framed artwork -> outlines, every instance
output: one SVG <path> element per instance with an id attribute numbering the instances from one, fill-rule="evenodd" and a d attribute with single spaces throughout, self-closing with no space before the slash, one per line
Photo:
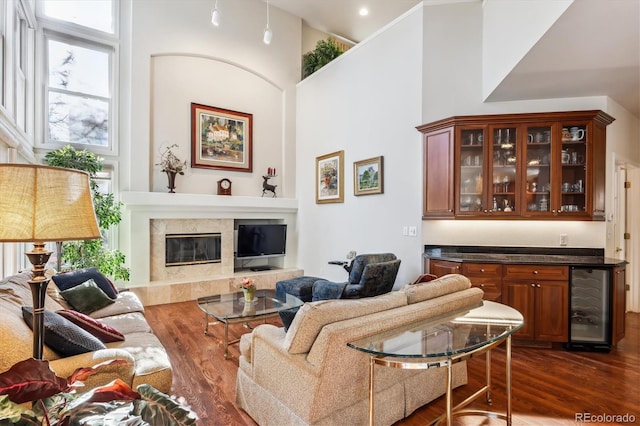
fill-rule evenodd
<path id="1" fill-rule="evenodd" d="M 247 172 L 252 172 L 252 124 L 253 118 L 252 114 L 245 113 L 214 107 L 199 104 L 191 103 L 191 126 L 192 138 L 191 149 L 191 167 L 219 169 Z"/>
<path id="2" fill-rule="evenodd" d="M 327 203 L 340 203 L 344 202 L 344 151 L 338 151 L 333 153 L 327 154 L 316 158 L 316 204 Z"/>
<path id="3" fill-rule="evenodd" d="M 359 196 L 359 195 L 382 194 L 383 192 L 383 156 L 376 157 L 354 162 L 354 195 Z"/>

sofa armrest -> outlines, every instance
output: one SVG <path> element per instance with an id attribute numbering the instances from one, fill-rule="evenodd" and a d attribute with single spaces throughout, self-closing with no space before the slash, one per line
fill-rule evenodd
<path id="1" fill-rule="evenodd" d="M 245 371 L 256 383 L 268 391 L 284 404 L 290 407 L 295 407 L 296 412 L 308 412 L 316 395 L 315 390 L 320 379 L 319 374 L 320 370 L 306 361 L 307 354 L 289 354 L 284 348 L 284 329 L 267 324 L 255 328 L 251 334 L 251 371 Z"/>
<path id="2" fill-rule="evenodd" d="M 131 386 L 135 373 L 135 359 L 128 351 L 124 350 L 107 348 L 92 352 L 90 352 L 50 361 L 50 367 L 58 377 L 69 378 L 77 368 L 93 367 L 101 363 L 116 360 L 121 360 L 127 362 L 114 365 L 102 366 L 97 372 L 93 374 L 84 381 L 83 391 L 89 390 L 98 386 L 107 384 L 117 378 Z"/>

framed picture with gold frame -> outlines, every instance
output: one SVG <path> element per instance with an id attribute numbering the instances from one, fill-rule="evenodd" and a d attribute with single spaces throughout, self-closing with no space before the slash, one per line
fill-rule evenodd
<path id="1" fill-rule="evenodd" d="M 383 194 L 383 156 L 379 156 L 355 162 L 354 163 L 354 195 L 358 196 L 360 195 Z"/>
<path id="2" fill-rule="evenodd" d="M 344 202 L 344 151 L 339 151 L 317 157 L 316 160 L 316 204 L 329 203 L 340 203 Z"/>

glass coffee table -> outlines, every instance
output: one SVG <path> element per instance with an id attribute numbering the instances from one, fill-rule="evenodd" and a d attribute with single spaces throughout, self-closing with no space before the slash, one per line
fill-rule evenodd
<path id="1" fill-rule="evenodd" d="M 279 295 L 272 289 L 256 290 L 254 302 L 245 302 L 243 293 L 241 292 L 202 297 L 196 300 L 198 307 L 205 313 L 205 321 L 204 334 L 208 335 L 209 324 L 224 323 L 224 358 L 228 359 L 228 345 L 236 343 L 240 340 L 228 341 L 228 324 L 245 323 L 246 328 L 252 328 L 247 324 L 251 321 L 264 320 L 278 315 L 280 311 L 296 308 L 301 306 L 305 303 L 298 298 L 289 294 Z M 214 318 L 216 320 L 210 323 L 210 318 Z"/>
<path id="2" fill-rule="evenodd" d="M 350 347 L 369 354 L 369 425 L 373 426 L 374 416 L 374 368 L 376 364 L 392 368 L 413 369 L 447 368 L 446 387 L 446 412 L 432 423 L 437 424 L 444 420 L 448 426 L 452 425 L 452 417 L 458 415 L 482 415 L 503 419 L 511 426 L 511 335 L 523 325 L 523 317 L 517 310 L 497 302 L 483 301 L 479 307 L 448 314 L 370 336 L 347 344 Z M 453 408 L 452 403 L 452 386 L 453 382 L 452 365 L 481 353 L 486 353 L 486 384 L 480 389 Z M 481 410 L 464 410 L 464 407 L 485 393 L 487 403 L 491 403 L 491 372 L 490 351 L 506 341 L 506 413 L 499 413 Z"/>

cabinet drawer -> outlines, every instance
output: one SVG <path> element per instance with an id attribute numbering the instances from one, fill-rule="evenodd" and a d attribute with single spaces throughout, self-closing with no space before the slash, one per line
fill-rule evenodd
<path id="1" fill-rule="evenodd" d="M 552 266 L 530 265 L 505 265 L 503 279 L 524 279 L 547 280 L 551 280 L 568 281 L 569 277 L 569 270 L 568 266 Z"/>
<path id="2" fill-rule="evenodd" d="M 475 276 L 478 277 L 495 277 L 501 280 L 502 272 L 502 265 L 495 263 L 463 263 L 462 270 L 462 274 L 469 277 Z"/>
<path id="3" fill-rule="evenodd" d="M 474 278 L 472 277 L 470 278 L 473 287 L 478 287 L 484 291 L 484 295 L 483 299 L 492 301 L 501 302 L 502 296 L 502 285 L 501 280 L 496 281 L 491 279 Z"/>

